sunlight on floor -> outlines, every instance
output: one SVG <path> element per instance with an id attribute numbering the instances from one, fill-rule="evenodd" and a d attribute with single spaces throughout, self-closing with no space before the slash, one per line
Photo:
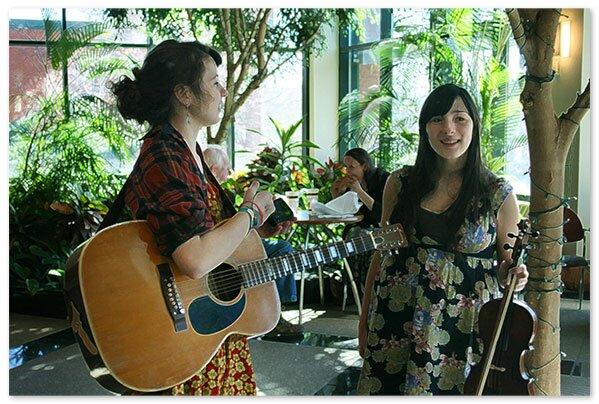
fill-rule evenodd
<path id="1" fill-rule="evenodd" d="M 327 312 L 324 310 L 316 310 L 308 308 L 304 308 L 302 311 L 302 317 L 303 323 L 305 323 L 313 320 L 324 315 Z M 281 313 L 284 319 L 294 324 L 299 324 L 299 310 L 288 310 Z"/>

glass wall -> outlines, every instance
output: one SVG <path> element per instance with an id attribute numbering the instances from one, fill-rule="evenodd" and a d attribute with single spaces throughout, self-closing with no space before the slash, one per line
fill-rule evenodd
<path id="1" fill-rule="evenodd" d="M 388 23 L 390 16 L 390 9 L 361 9 L 357 15 L 361 20 L 364 28 L 363 32 L 358 33 L 350 29 L 340 33 L 339 61 L 340 69 L 339 79 L 340 101 L 348 94 L 354 91 L 364 92 L 378 87 L 380 83 L 380 67 L 378 62 L 373 56 L 370 49 L 377 41 L 389 37 Z M 339 122 L 340 131 L 339 136 L 339 160 L 349 148 L 358 146 L 356 141 L 345 136 L 352 127 L 351 122 Z M 370 150 L 374 145 L 361 145 Z"/>
<path id="2" fill-rule="evenodd" d="M 149 45 L 149 40 L 145 33 L 134 29 L 117 32 L 107 25 L 100 9 L 83 8 L 71 9 L 10 8 L 9 13 L 9 121 L 13 124 L 27 124 L 27 119 L 43 108 L 47 109 L 54 105 L 53 113 L 47 112 L 46 116 L 59 113 L 60 108 L 66 115 L 79 101 L 97 99 L 99 110 L 89 113 L 102 113 L 100 103 L 111 109 L 115 102 L 108 88 L 109 82 L 128 72 L 144 58 Z M 138 151 L 139 143 L 136 138 L 127 138 L 127 148 L 132 158 L 127 162 L 120 162 L 109 145 L 100 140 L 94 141 L 94 148 L 102 154 L 115 172 L 128 173 Z M 16 164 L 18 148 L 10 148 L 11 176 Z M 73 45 L 91 37 L 91 41 L 85 46 Z"/>
<path id="3" fill-rule="evenodd" d="M 89 29 L 95 23 L 100 29 L 106 21 L 101 8 L 42 9 L 24 8 L 10 8 L 9 13 L 9 83 L 9 122 L 16 122 L 40 107 L 40 100 L 64 93 L 67 99 L 88 95 L 100 98 L 109 103 L 114 102 L 108 87 L 109 82 L 130 71 L 131 67 L 141 64 L 152 41 L 145 30 L 129 28 L 117 31 L 107 27 L 106 32 L 96 36 L 87 47 L 72 56 L 67 64 L 53 67 L 45 37 L 59 38 L 63 30 Z M 268 118 L 272 117 L 286 127 L 303 117 L 303 76 L 304 72 L 301 55 L 264 82 L 248 99 L 237 113 L 227 141 L 233 153 L 232 162 L 236 170 L 243 170 L 248 162 L 262 149 L 262 144 L 272 144 L 277 141 L 274 127 Z M 99 69 L 109 69 L 122 64 L 123 70 L 116 69 L 110 77 L 99 73 Z M 295 133 L 296 140 L 301 141 L 303 135 L 301 126 Z M 226 69 L 223 65 L 218 70 L 221 77 L 225 76 Z M 134 159 L 129 164 L 119 168 L 126 173 Z M 206 145 L 206 137 L 202 137 L 199 142 Z M 179 38 L 187 41 L 193 38 Z M 209 42 L 209 37 L 201 39 Z M 132 156 L 137 155 L 134 149 Z"/>
<path id="4" fill-rule="evenodd" d="M 298 121 L 303 117 L 302 95 L 303 91 L 303 68 L 301 56 L 268 78 L 252 95 L 235 115 L 234 140 L 235 157 L 234 166 L 236 171 L 243 171 L 249 161 L 253 159 L 265 146 L 280 145 L 280 141 L 270 118 L 280 123 L 283 128 L 287 128 Z M 294 141 L 301 142 L 303 137 L 303 124 L 296 131 L 293 136 Z"/>
<path id="5" fill-rule="evenodd" d="M 526 133 L 518 97 L 522 84 L 523 67 L 518 49 L 511 35 L 506 45 L 507 53 L 500 52 L 503 44 L 497 46 L 500 36 L 492 37 L 485 31 L 501 25 L 493 9 L 450 9 L 404 8 L 400 9 L 369 9 L 375 18 L 364 17 L 365 33 L 361 36 L 353 32 L 340 32 L 340 98 L 344 121 L 340 121 L 340 156 L 350 147 L 360 146 L 370 151 L 376 158 L 378 163 L 391 170 L 414 163 L 418 140 L 418 117 L 421 106 L 432 88 L 440 84 L 452 82 L 468 89 L 479 105 L 491 106 L 483 114 L 485 144 L 483 153 L 493 169 L 508 177 L 519 194 L 529 194 L 527 144 L 514 148 L 513 144 Z M 501 103 L 507 104 L 498 109 L 510 112 L 509 116 L 499 118 L 491 112 Z M 509 79 L 495 88 L 495 81 L 509 74 Z"/>

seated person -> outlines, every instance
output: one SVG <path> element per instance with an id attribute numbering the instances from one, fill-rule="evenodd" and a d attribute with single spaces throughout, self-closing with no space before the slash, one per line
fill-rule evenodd
<path id="1" fill-rule="evenodd" d="M 355 191 L 363 204 L 357 213 L 364 215 L 364 219 L 355 225 L 348 226 L 344 231 L 344 238 L 352 238 L 363 234 L 365 228 L 380 227 L 382 208 L 383 190 L 390 173 L 382 168 L 374 166 L 372 159 L 368 152 L 361 148 L 353 148 L 346 152 L 343 159 L 343 163 L 346 168 L 346 175 L 334 181 L 331 188 L 331 193 L 334 199 L 338 197 L 348 190 Z M 354 276 L 363 291 L 370 262 L 373 253 L 369 252 L 348 258 Z"/>
<path id="2" fill-rule="evenodd" d="M 363 205 L 358 212 L 365 217 L 358 225 L 363 228 L 372 227 L 379 227 L 379 223 L 382 211 L 382 197 L 385 184 L 390 173 L 379 167 L 375 167 L 371 158 L 368 152 L 361 148 L 353 148 L 346 152 L 343 159 L 343 163 L 346 168 L 346 175 L 334 181 L 331 188 L 332 197 L 336 198 L 348 190 L 356 192 Z"/>
<path id="3" fill-rule="evenodd" d="M 263 245 L 266 253 L 269 258 L 290 254 L 294 251 L 290 243 L 284 240 L 276 239 L 270 239 L 277 235 L 286 233 L 291 225 L 291 221 L 279 223 L 275 229 L 267 223 L 256 230 L 261 237 Z M 204 157 L 206 164 L 219 182 L 223 183 L 228 179 L 231 169 L 230 160 L 224 148 L 216 145 L 208 145 L 204 151 Z M 297 301 L 297 293 L 294 275 L 290 274 L 278 279 L 275 281 L 280 299 L 282 304 L 289 303 Z M 303 335 L 303 326 L 290 323 L 281 316 L 277 325 L 268 335 L 299 336 Z"/>

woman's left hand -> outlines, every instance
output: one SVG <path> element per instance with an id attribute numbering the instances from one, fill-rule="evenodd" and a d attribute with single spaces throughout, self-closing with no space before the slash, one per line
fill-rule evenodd
<path id="1" fill-rule="evenodd" d="M 528 280 L 529 274 L 527 268 L 524 264 L 511 268 L 512 263 L 511 259 L 501 261 L 499 269 L 499 274 L 508 273 L 512 275 L 517 277 L 515 288 L 515 291 L 519 291 L 523 290 Z M 502 286 L 507 287 L 508 284 L 506 275 L 501 282 Z"/>
<path id="2" fill-rule="evenodd" d="M 286 221 L 279 223 L 274 227 L 267 222 L 265 222 L 262 226 L 257 229 L 257 231 L 261 238 L 265 239 L 277 236 L 288 232 L 291 226 L 295 220 L 289 220 L 291 221 Z"/>

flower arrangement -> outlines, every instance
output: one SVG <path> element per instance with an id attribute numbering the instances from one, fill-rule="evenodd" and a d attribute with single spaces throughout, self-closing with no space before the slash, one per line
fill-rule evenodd
<path id="1" fill-rule="evenodd" d="M 331 188 L 333 181 L 345 175 L 346 171 L 344 166 L 340 163 L 336 163 L 329 157 L 326 163 L 322 167 L 314 168 L 312 171 L 312 176 L 313 186 L 320 189 L 319 196 L 319 202 L 326 203 L 332 199 L 331 192 Z"/>

